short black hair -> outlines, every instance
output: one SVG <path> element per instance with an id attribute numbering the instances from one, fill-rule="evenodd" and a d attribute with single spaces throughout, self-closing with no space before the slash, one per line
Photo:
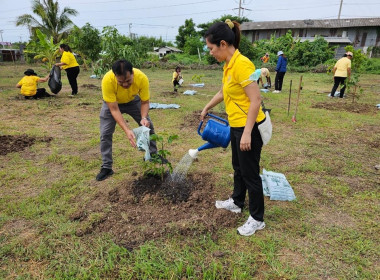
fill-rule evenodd
<path id="1" fill-rule="evenodd" d="M 117 76 L 126 76 L 127 72 L 130 72 L 130 74 L 133 74 L 133 68 L 132 64 L 128 61 L 124 59 L 120 59 L 113 63 L 112 68 L 113 73 Z"/>

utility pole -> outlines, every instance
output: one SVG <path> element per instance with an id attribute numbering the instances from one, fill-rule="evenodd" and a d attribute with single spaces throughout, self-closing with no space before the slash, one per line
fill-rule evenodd
<path id="1" fill-rule="evenodd" d="M 340 19 L 341 13 L 342 8 L 343 0 L 340 1 L 340 6 L 339 10 L 338 19 Z"/>
<path id="2" fill-rule="evenodd" d="M 4 48 L 3 42 L 3 38 L 2 33 L 3 35 L 3 30 L 0 30 L 1 42 L 2 48 Z"/>
<path id="3" fill-rule="evenodd" d="M 238 13 L 239 18 L 243 16 L 243 14 L 244 10 L 251 11 L 253 10 L 242 7 L 242 0 L 239 0 L 239 7 L 234 9 L 234 10 L 238 9 L 239 10 Z M 244 0 L 243 3 L 244 5 Z"/>

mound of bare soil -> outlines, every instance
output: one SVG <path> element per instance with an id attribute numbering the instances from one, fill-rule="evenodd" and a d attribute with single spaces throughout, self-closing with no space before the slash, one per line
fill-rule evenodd
<path id="1" fill-rule="evenodd" d="M 374 105 L 364 104 L 359 103 L 355 102 L 356 103 L 350 102 L 321 102 L 313 105 L 312 108 L 317 108 L 330 110 L 339 111 L 344 111 L 356 113 L 362 114 L 360 113 L 375 113 L 379 110 Z"/>
<path id="2" fill-rule="evenodd" d="M 212 174 L 195 174 L 188 177 L 186 182 L 179 184 L 168 183 L 168 179 L 163 181 L 156 178 L 140 178 L 132 182 L 125 182 L 105 195 L 99 194 L 82 210 L 72 215 L 70 220 L 80 220 L 82 225 L 78 230 L 76 235 L 80 236 L 90 233 L 107 233 L 111 235 L 116 243 L 130 249 L 150 240 L 168 237 L 175 235 L 186 236 L 193 236 L 208 233 L 217 240 L 216 232 L 218 229 L 236 227 L 240 216 L 225 210 L 217 210 L 214 205 L 216 196 L 221 198 L 222 194 L 217 193 L 211 180 Z M 99 213 L 99 206 L 103 206 L 101 217 L 93 222 L 89 222 L 91 212 Z"/>
<path id="3" fill-rule="evenodd" d="M 182 125 L 182 127 L 188 127 L 192 128 L 197 129 L 200 123 L 200 118 L 201 110 L 197 110 L 199 111 L 195 111 L 190 115 L 186 115 L 188 116 L 184 117 L 184 121 Z M 228 118 L 227 114 L 224 112 L 220 113 L 211 111 L 210 113 L 219 117 L 227 120 Z M 207 122 L 207 118 L 206 117 L 205 122 Z"/>
<path id="4" fill-rule="evenodd" d="M 54 138 L 50 137 L 40 137 L 36 138 L 34 137 L 30 137 L 26 135 L 0 135 L 0 155 L 5 155 L 9 153 L 22 151 L 26 148 L 31 146 L 37 142 L 49 142 Z"/>

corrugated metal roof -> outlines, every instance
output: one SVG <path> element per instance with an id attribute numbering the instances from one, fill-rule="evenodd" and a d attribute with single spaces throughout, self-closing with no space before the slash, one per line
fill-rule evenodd
<path id="1" fill-rule="evenodd" d="M 245 22 L 241 24 L 241 31 L 250 30 L 256 30 L 279 29 L 283 29 L 306 28 L 310 29 L 313 28 L 335 28 L 356 27 L 360 27 L 375 26 L 380 27 L 380 18 L 351 18 L 349 19 L 330 19 L 322 20 L 318 19 L 314 20 L 310 19 L 306 20 L 280 21 L 273 21 L 251 22 Z"/>
<path id="2" fill-rule="evenodd" d="M 345 37 L 323 37 L 324 39 L 325 40 L 330 43 L 340 43 L 351 44 L 352 42 L 349 38 Z M 296 39 L 300 39 L 300 42 L 303 42 L 307 40 L 311 42 L 312 42 L 317 38 L 315 37 L 303 37 L 301 38 L 294 38 Z"/>

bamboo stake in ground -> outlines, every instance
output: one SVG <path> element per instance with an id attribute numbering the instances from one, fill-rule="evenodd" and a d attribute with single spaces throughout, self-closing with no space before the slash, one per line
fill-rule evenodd
<path id="1" fill-rule="evenodd" d="M 296 122 L 296 118 L 297 110 L 299 102 L 300 94 L 301 89 L 302 81 L 303 76 L 301 74 L 300 79 L 298 91 L 296 104 L 295 111 L 295 112 L 292 118 L 292 122 Z"/>
<path id="2" fill-rule="evenodd" d="M 287 113 L 288 111 L 288 117 L 289 115 L 290 105 L 291 99 L 291 95 L 292 85 L 292 81 L 291 79 L 290 84 L 289 98 L 288 105 L 288 109 Z"/>

